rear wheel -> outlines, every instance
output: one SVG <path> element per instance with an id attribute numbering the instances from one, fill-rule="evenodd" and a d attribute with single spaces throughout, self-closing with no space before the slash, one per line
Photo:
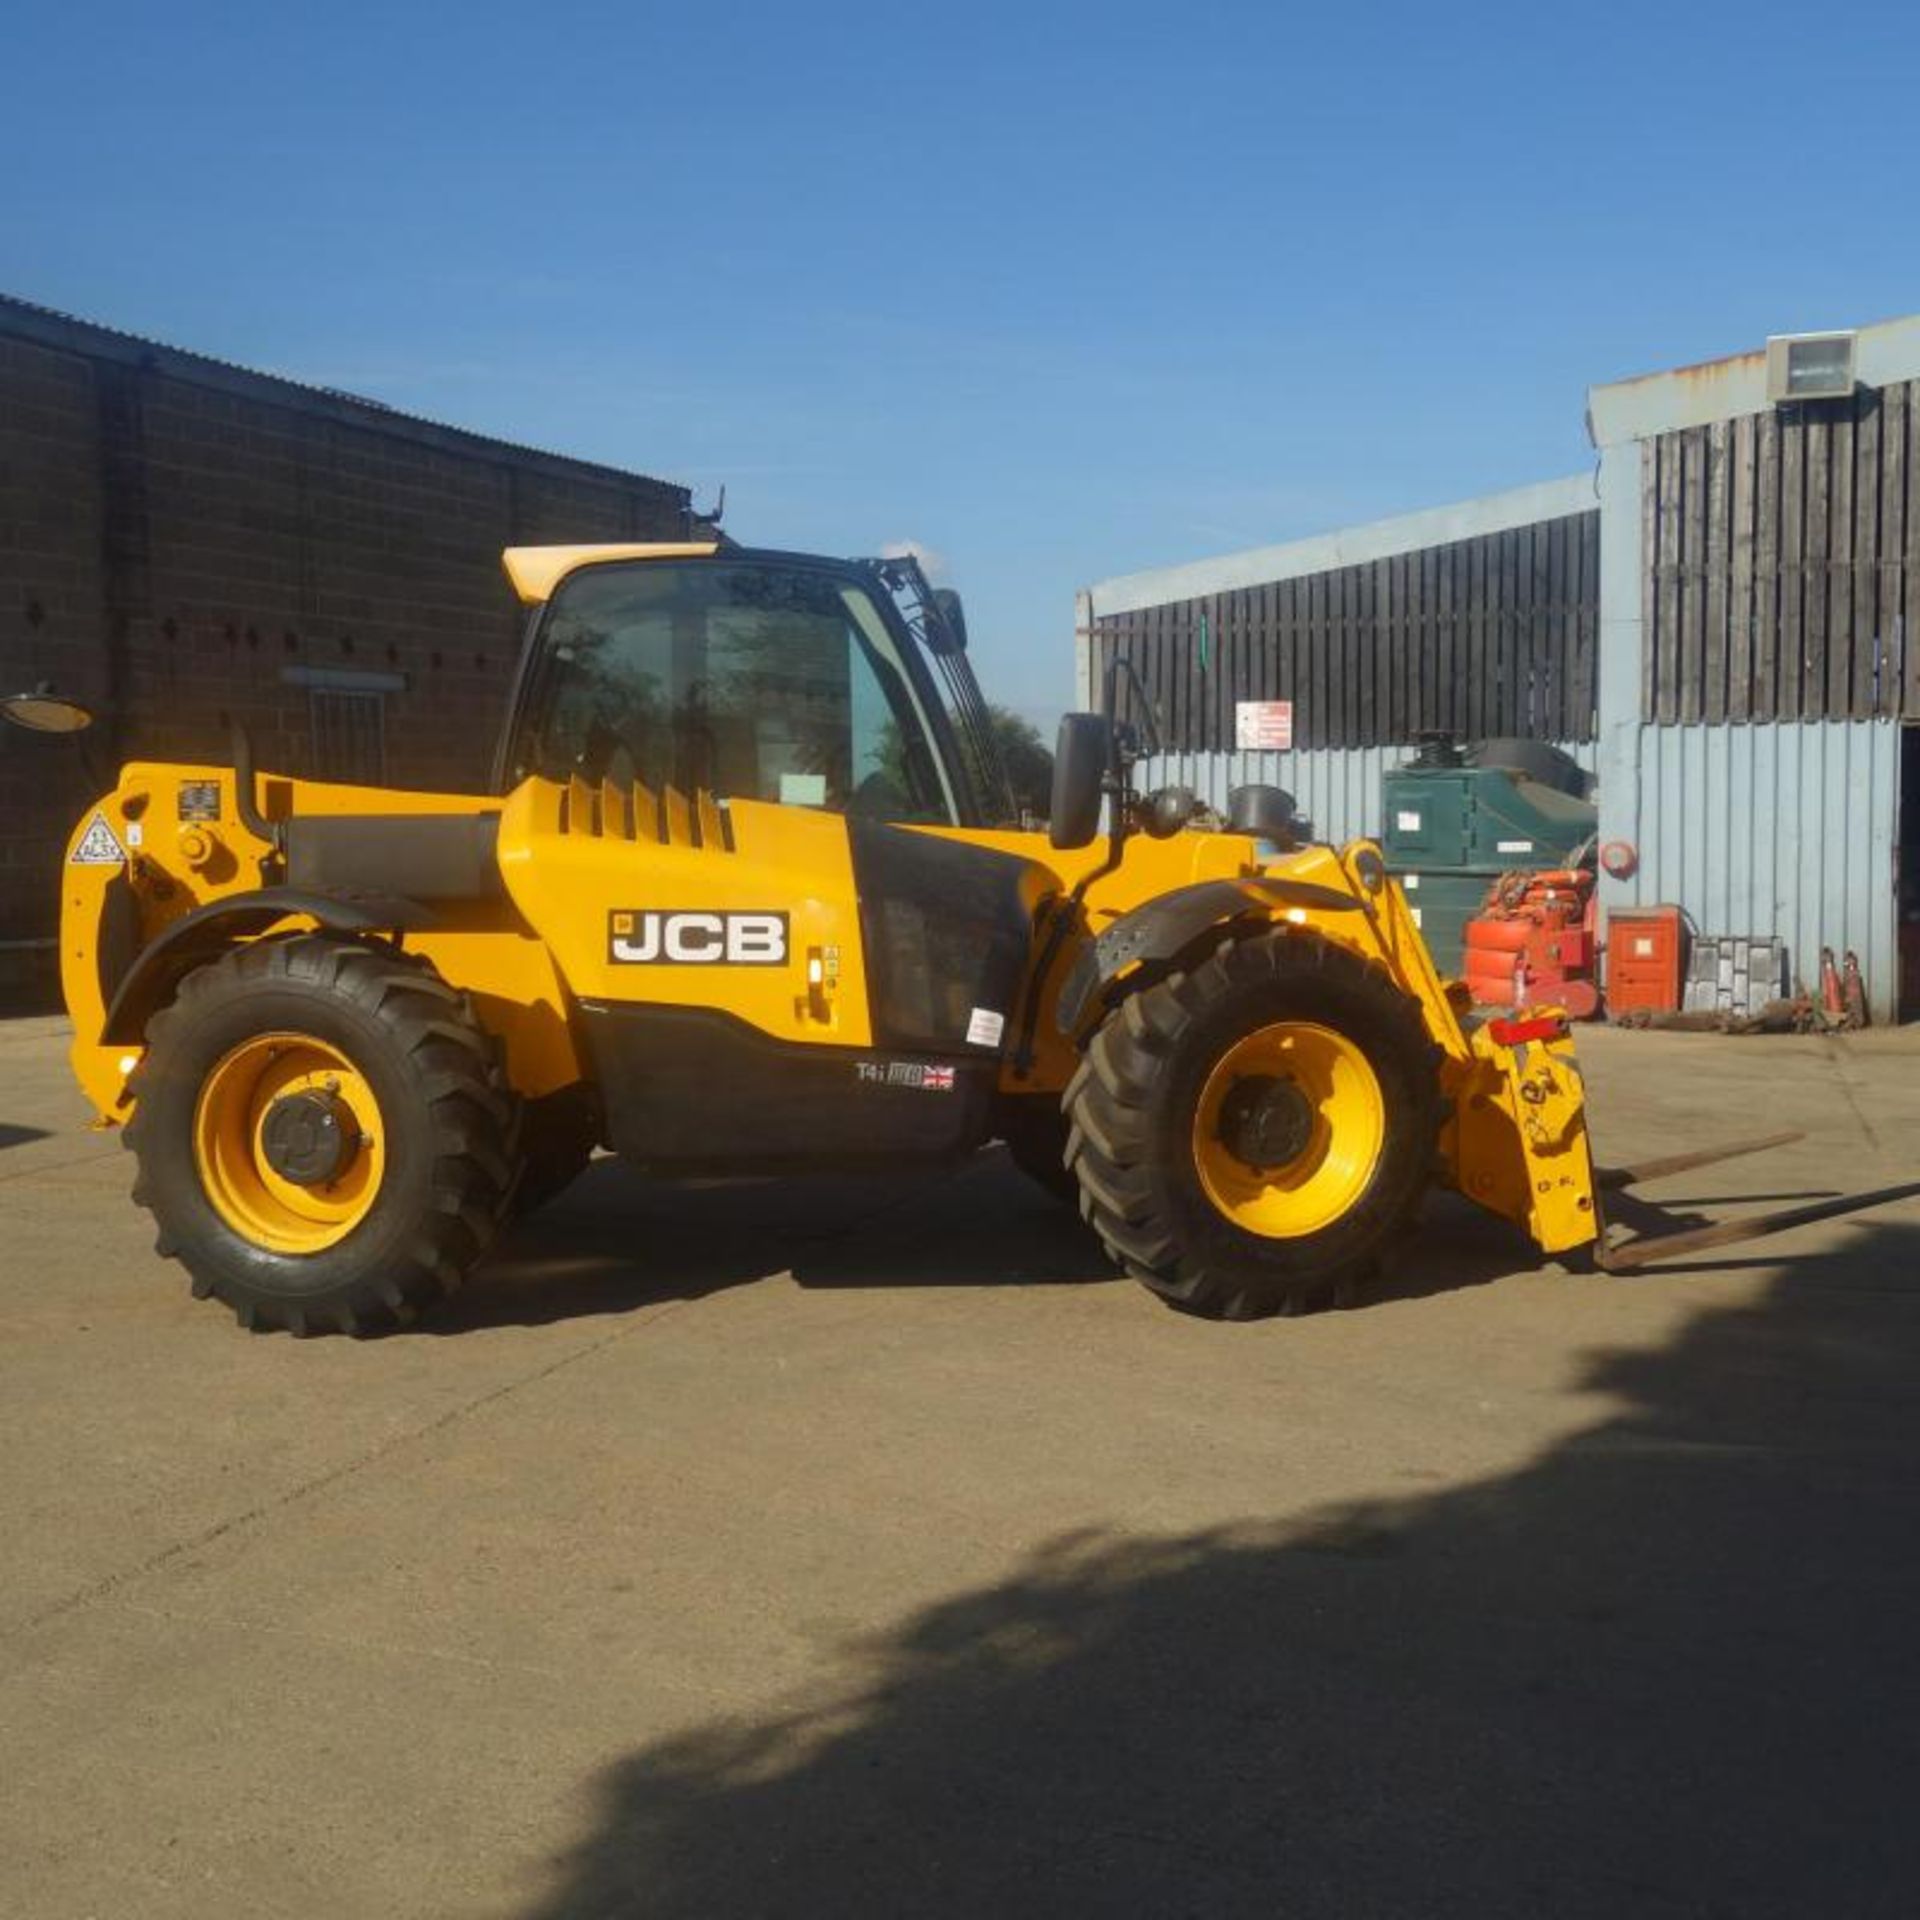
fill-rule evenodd
<path id="1" fill-rule="evenodd" d="M 159 1249 L 188 1267 L 196 1295 L 222 1298 L 247 1327 L 366 1333 L 406 1322 L 450 1293 L 490 1244 L 512 1185 L 518 1114 L 464 999 L 421 962 L 320 934 L 246 945 L 185 977 L 174 1002 L 150 1020 L 147 1053 L 132 1081 L 137 1104 L 125 1138 L 140 1163 L 133 1197 L 156 1217 Z"/>
<path id="2" fill-rule="evenodd" d="M 1276 931 L 1252 940 L 1226 942 L 1202 965 L 1149 986 L 1122 1003 L 1097 1030 L 1065 1102 L 1072 1127 L 1068 1150 L 1086 1217 L 1118 1262 L 1172 1305 L 1209 1317 L 1241 1319 L 1321 1307 L 1366 1273 L 1417 1203 L 1430 1176 L 1438 1116 L 1437 1055 L 1417 1005 L 1376 966 L 1313 935 Z"/>

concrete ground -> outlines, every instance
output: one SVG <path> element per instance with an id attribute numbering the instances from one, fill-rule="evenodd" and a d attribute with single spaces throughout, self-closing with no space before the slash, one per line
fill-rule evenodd
<path id="1" fill-rule="evenodd" d="M 0 1026 L 0 1910 L 56 1916 L 983 1914 L 1907 1915 L 1920 1882 L 1920 1206 L 1913 1202 L 1627 1281 L 1544 1268 L 1506 1231 L 1439 1202 L 1372 1301 L 1319 1318 L 1235 1328 L 1186 1322 L 1104 1271 L 1079 1229 L 993 1154 L 950 1178 L 653 1189 L 608 1162 L 514 1237 L 433 1328 L 371 1344 L 245 1336 L 153 1254 L 117 1143 L 84 1131 L 52 1021 Z M 1656 1188 L 1675 1209 L 1902 1181 L 1920 1174 L 1920 1034 L 1821 1042 L 1597 1034 L 1585 1042 L 1601 1147 L 1620 1158 L 1801 1124 L 1807 1145 Z"/>

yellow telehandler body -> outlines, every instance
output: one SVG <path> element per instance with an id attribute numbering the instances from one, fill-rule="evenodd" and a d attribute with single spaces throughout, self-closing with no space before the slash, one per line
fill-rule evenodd
<path id="1" fill-rule="evenodd" d="M 1245 789 L 1227 829 L 1196 825 L 1190 795 L 1135 793 L 1118 677 L 1101 715 L 1067 716 L 1046 828 L 1024 825 L 1006 789 L 955 598 L 929 588 L 912 561 L 851 561 L 695 544 L 513 550 L 505 563 L 533 617 L 488 794 L 438 794 L 313 782 L 257 769 L 243 739 L 229 765 L 132 764 L 76 825 L 63 871 L 62 967 L 78 1077 L 104 1123 L 124 1127 L 163 1246 L 249 1326 L 368 1332 L 409 1320 L 457 1286 L 508 1215 L 556 1192 L 603 1145 L 664 1176 L 936 1162 L 1004 1138 L 1023 1168 L 1079 1205 L 1115 1260 L 1176 1306 L 1227 1318 L 1303 1310 L 1340 1296 L 1377 1263 L 1435 1180 L 1516 1223 L 1548 1254 L 1604 1242 L 1579 1071 L 1564 1021 L 1550 1011 L 1476 1022 L 1437 971 L 1377 847 L 1308 845 L 1277 789 Z"/>

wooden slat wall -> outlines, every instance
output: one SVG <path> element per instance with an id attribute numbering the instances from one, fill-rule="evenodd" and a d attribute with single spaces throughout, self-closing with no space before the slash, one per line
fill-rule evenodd
<path id="1" fill-rule="evenodd" d="M 1662 724 L 1920 717 L 1920 382 L 1858 391 L 1850 401 L 1809 405 L 1671 433 L 1645 443 L 1643 455 L 1643 718 Z"/>
<path id="2" fill-rule="evenodd" d="M 1235 744 L 1235 705 L 1242 700 L 1291 700 L 1297 748 L 1408 744 L 1425 731 L 1446 730 L 1471 738 L 1515 736 L 1574 742 L 1595 737 L 1600 515 L 1596 510 L 1309 576 L 1095 619 L 1093 638 L 1095 699 L 1116 652 L 1131 660 L 1155 702 L 1170 752 L 1231 751 Z M 1199 644 L 1204 612 L 1211 664 L 1203 668 Z"/>

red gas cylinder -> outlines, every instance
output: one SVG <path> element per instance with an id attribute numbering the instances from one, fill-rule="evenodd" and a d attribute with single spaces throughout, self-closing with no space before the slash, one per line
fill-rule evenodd
<path id="1" fill-rule="evenodd" d="M 1467 953 L 1517 953 L 1526 950 L 1533 932 L 1533 923 L 1523 918 L 1494 918 L 1484 913 L 1468 923 L 1465 932 L 1465 942 Z"/>
<path id="2" fill-rule="evenodd" d="M 1477 1004 L 1507 1006 L 1559 1004 L 1575 1017 L 1589 1017 L 1598 1008 L 1598 995 L 1591 982 L 1594 950 L 1591 922 L 1593 875 L 1572 869 L 1504 874 L 1490 890 L 1482 913 L 1467 925 L 1465 936 L 1465 977 Z"/>

